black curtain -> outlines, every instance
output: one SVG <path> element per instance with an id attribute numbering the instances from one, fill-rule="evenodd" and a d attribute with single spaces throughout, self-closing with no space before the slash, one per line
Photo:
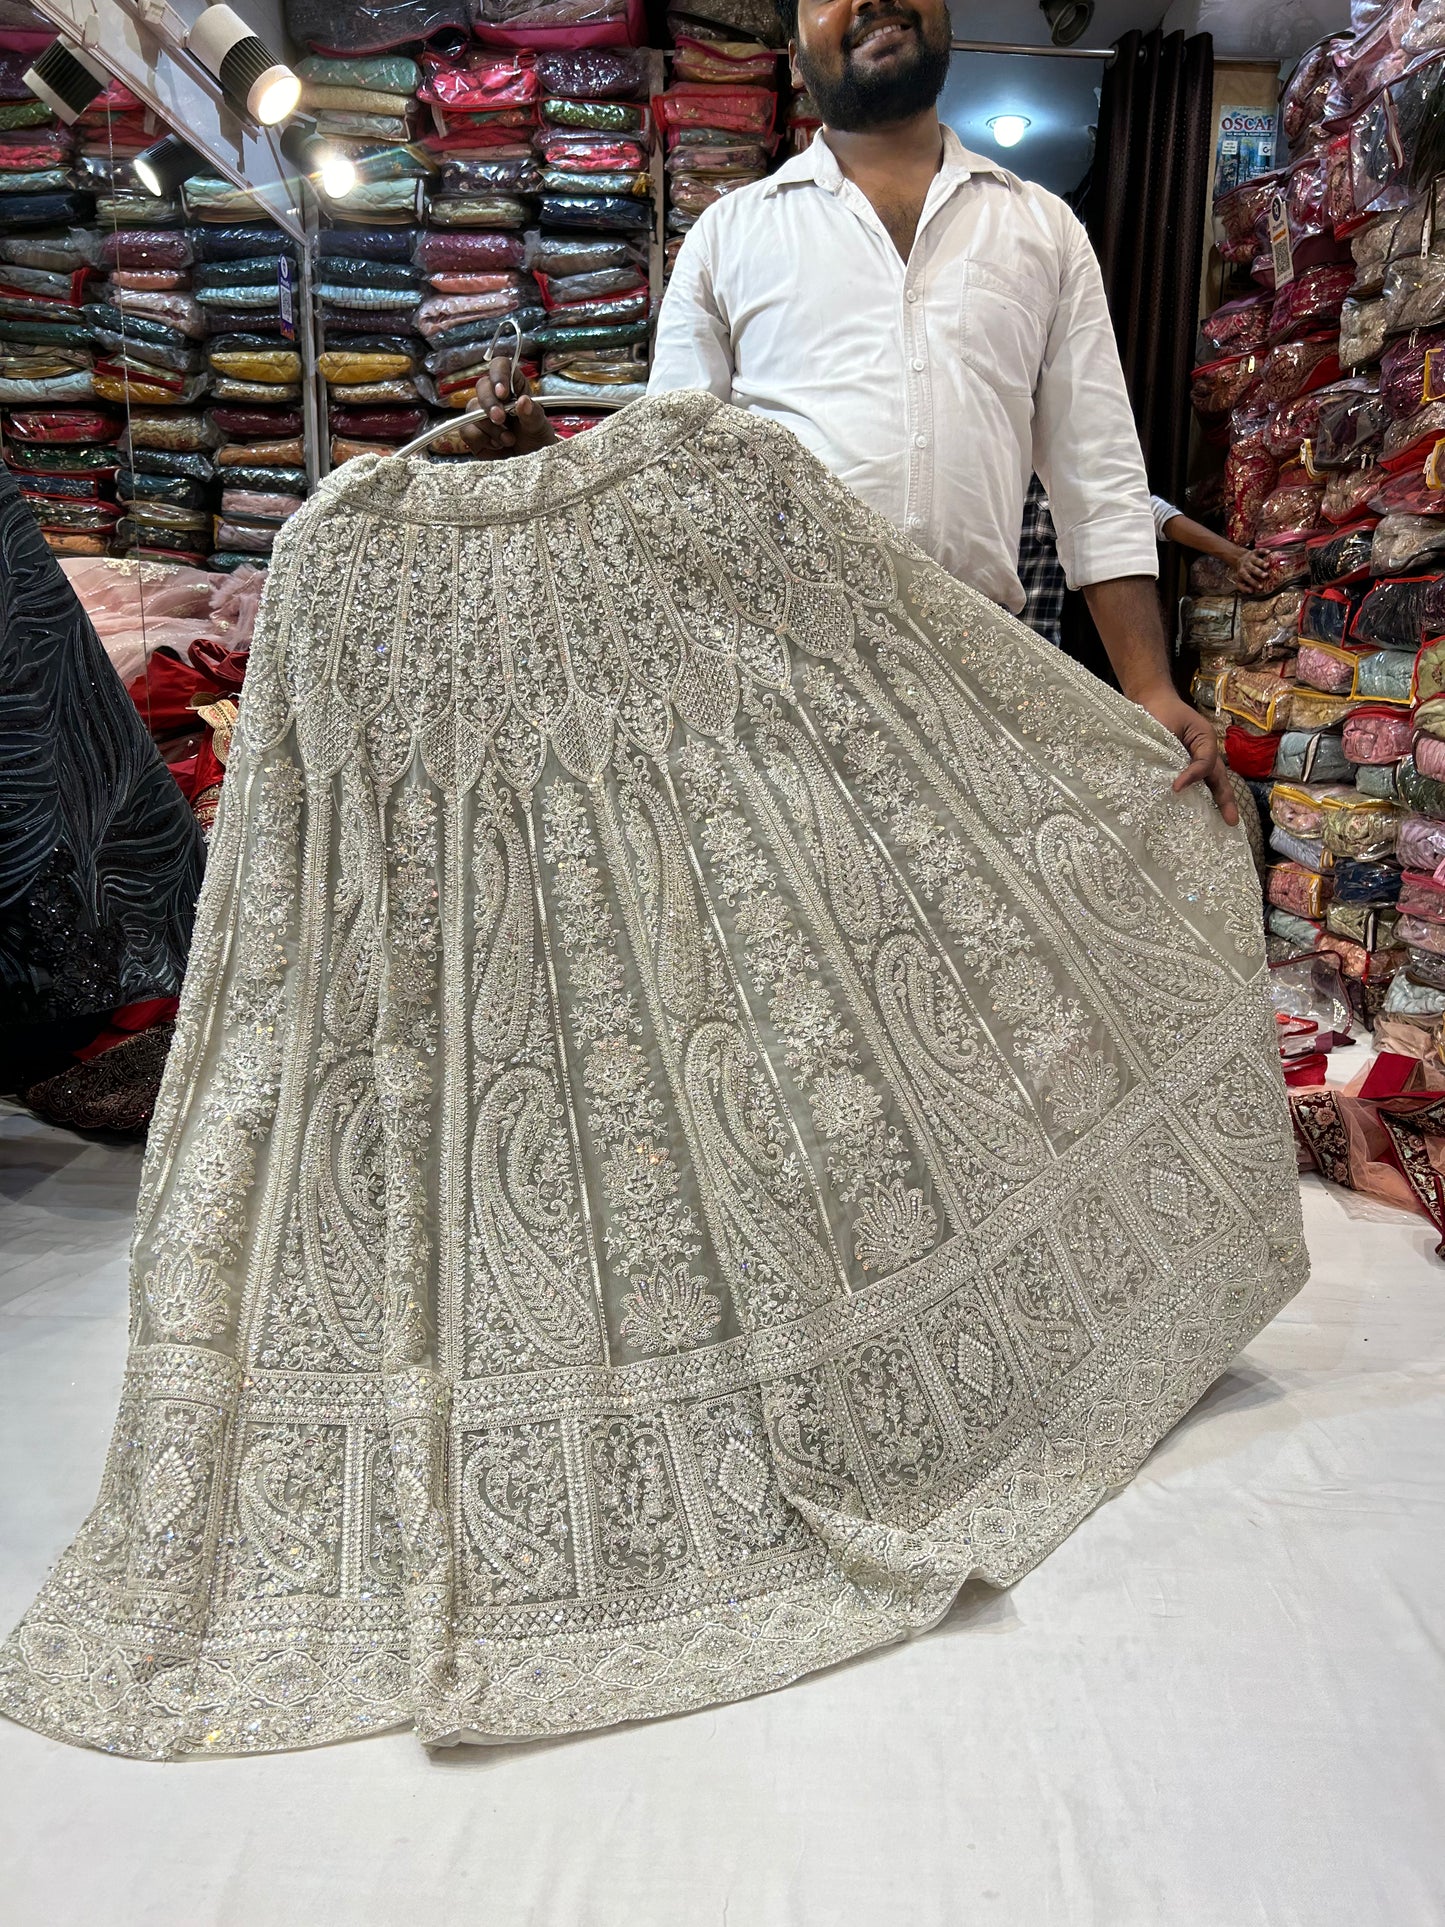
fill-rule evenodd
<path id="1" fill-rule="evenodd" d="M 1118 43 L 1102 88 L 1096 154 L 1084 220 L 1099 258 L 1152 487 L 1159 494 L 1178 501 L 1185 487 L 1189 448 L 1189 379 L 1194 360 L 1213 117 L 1213 45 L 1211 36 L 1129 32 Z"/>
<path id="2" fill-rule="evenodd" d="M 1124 34 L 1103 82 L 1094 164 L 1078 207 L 1099 258 L 1152 490 L 1172 501 L 1181 502 L 1188 472 L 1190 427 L 1189 384 L 1196 343 L 1206 200 L 1213 139 L 1213 36 L 1154 32 Z M 1071 596 L 1065 616 L 1065 646 L 1110 681 L 1107 661 L 1080 596 Z M 1166 573 L 1163 589 L 1170 596 L 1174 587 Z"/>

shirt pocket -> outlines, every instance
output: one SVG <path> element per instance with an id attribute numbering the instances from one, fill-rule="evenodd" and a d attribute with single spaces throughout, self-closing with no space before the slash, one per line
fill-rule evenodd
<path id="1" fill-rule="evenodd" d="M 1010 395 L 1032 397 L 1043 365 L 1055 295 L 1033 274 L 1008 272 L 991 264 L 965 260 L 961 265 L 960 314 L 961 353 L 964 361 L 995 388 Z"/>

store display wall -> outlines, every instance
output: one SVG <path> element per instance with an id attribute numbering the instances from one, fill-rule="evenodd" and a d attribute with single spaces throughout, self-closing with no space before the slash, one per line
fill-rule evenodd
<path id="1" fill-rule="evenodd" d="M 1222 460 L 1213 493 L 1229 536 L 1269 556 L 1268 592 L 1244 598 L 1220 563 L 1196 561 L 1182 614 L 1182 640 L 1199 654 L 1194 699 L 1215 721 L 1229 766 L 1252 785 L 1270 841 L 1265 890 L 1272 959 L 1300 980 L 1299 958 L 1338 972 L 1341 992 L 1381 1042 L 1418 1058 L 1439 1054 L 1445 987 L 1445 607 L 1445 232 L 1440 226 L 1445 100 L 1445 7 L 1429 0 L 1356 8 L 1356 28 L 1310 49 L 1285 87 L 1281 118 L 1289 156 L 1276 173 L 1242 184 L 1216 202 L 1217 243 L 1229 277 L 1224 303 L 1202 324 L 1205 357 L 1194 375 L 1193 407 Z M 1303 1026 L 1290 1080 L 1306 1090 L 1324 1084 L 1320 1038 Z"/>

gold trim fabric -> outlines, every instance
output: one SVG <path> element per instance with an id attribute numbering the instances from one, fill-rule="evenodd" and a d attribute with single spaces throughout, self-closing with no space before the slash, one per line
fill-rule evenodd
<path id="1" fill-rule="evenodd" d="M 556 1734 L 750 1695 L 936 1623 L 966 1579 L 1016 1580 L 1118 1485 L 1306 1276 L 1297 1184 L 1264 975 L 1257 886 L 1247 846 L 1199 791 L 1171 794 L 1183 753 L 1171 736 L 908 546 L 776 425 L 689 393 L 638 403 L 586 437 L 504 465 L 361 458 L 333 476 L 279 536 L 233 746 L 175 1039 L 147 1154 L 133 1255 L 131 1357 L 99 1501 L 0 1657 L 0 1707 L 46 1733 L 145 1758 L 290 1748 L 408 1724 L 429 1744 Z"/>

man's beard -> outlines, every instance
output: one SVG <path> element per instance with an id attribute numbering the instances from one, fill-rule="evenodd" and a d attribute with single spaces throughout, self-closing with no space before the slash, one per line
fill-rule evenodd
<path id="1" fill-rule="evenodd" d="M 934 105 L 947 77 L 951 48 L 947 35 L 937 43 L 930 42 L 920 16 L 907 7 L 898 7 L 887 15 L 913 24 L 918 37 L 913 60 L 884 75 L 859 68 L 846 50 L 841 75 L 835 78 L 820 73 L 814 61 L 799 48 L 796 54 L 796 63 L 825 125 L 843 132 L 865 132 L 877 127 L 906 120 Z M 878 24 L 877 18 L 860 23 L 861 30 Z"/>

